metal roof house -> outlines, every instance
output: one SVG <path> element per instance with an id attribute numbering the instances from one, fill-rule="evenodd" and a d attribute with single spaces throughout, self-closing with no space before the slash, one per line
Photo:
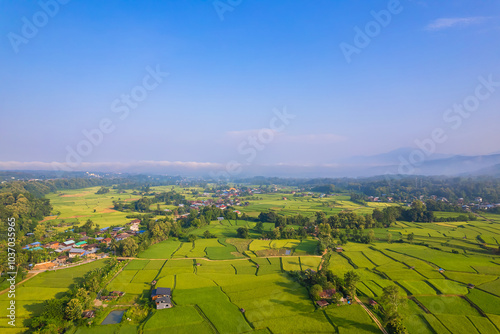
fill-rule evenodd
<path id="1" fill-rule="evenodd" d="M 151 298 L 154 300 L 161 297 L 171 297 L 171 290 L 172 289 L 168 288 L 158 287 L 160 288 L 153 289 L 151 293 Z"/>
<path id="2" fill-rule="evenodd" d="M 156 309 L 161 309 L 170 308 L 172 307 L 171 296 L 171 290 L 172 289 L 168 288 L 158 287 L 160 288 L 153 289 L 151 293 L 151 297 L 152 299 L 155 303 Z"/>
<path id="3" fill-rule="evenodd" d="M 73 248 L 69 250 L 69 257 L 72 258 L 76 257 L 77 256 L 81 256 L 85 255 L 85 250 L 84 250 L 80 248 Z"/>
<path id="4" fill-rule="evenodd" d="M 169 297 L 160 297 L 155 300 L 155 303 L 156 309 L 162 309 L 171 308 L 172 306 L 171 298 Z"/>

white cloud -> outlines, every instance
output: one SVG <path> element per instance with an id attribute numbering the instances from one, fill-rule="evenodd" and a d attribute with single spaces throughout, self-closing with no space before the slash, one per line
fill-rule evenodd
<path id="1" fill-rule="evenodd" d="M 116 172 L 138 170 L 152 170 L 171 169 L 204 170 L 208 170 L 216 168 L 221 168 L 222 165 L 218 163 L 204 162 L 162 161 L 140 161 L 123 163 L 125 162 L 83 162 L 74 167 L 69 167 L 66 163 L 56 162 L 42 162 L 36 161 L 30 162 L 8 161 L 0 161 L 0 170 L 52 170 L 75 171 L 111 171 Z"/>
<path id="2" fill-rule="evenodd" d="M 343 136 L 334 134 L 307 134 L 305 135 L 289 135 L 281 139 L 283 140 L 292 143 L 320 144 L 326 144 L 337 143 L 342 142 L 347 140 L 347 138 Z"/>
<path id="3" fill-rule="evenodd" d="M 460 26 L 467 26 L 475 24 L 479 24 L 487 19 L 486 17 L 465 17 L 461 18 L 441 18 L 437 19 L 430 23 L 426 26 L 426 30 L 436 31 L 455 27 Z"/>

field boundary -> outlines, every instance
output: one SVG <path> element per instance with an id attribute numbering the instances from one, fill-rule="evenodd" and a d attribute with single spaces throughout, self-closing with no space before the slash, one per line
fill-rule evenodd
<path id="1" fill-rule="evenodd" d="M 363 308 L 376 324 L 379 328 L 384 334 L 388 334 L 388 333 L 384 327 L 382 325 L 379 320 L 366 306 L 356 295 L 355 298 L 356 302 L 362 306 Z"/>
<path id="2" fill-rule="evenodd" d="M 336 333 L 339 333 L 338 327 L 336 326 L 330 318 L 325 310 L 321 311 L 324 313 L 325 317 L 330 324 L 334 329 Z"/>
<path id="3" fill-rule="evenodd" d="M 204 313 L 201 309 L 197 304 L 194 304 L 194 307 L 196 310 L 209 325 L 210 326 L 214 333 L 219 334 L 219 332 L 215 326 Z"/>
<path id="4" fill-rule="evenodd" d="M 37 273 L 33 273 L 33 275 L 29 277 L 25 278 L 19 282 L 15 284 L 16 287 L 21 284 L 24 283 L 34 277 L 40 273 L 41 272 L 35 272 Z M 10 290 L 10 288 L 7 288 L 0 292 L 0 295 L 4 294 Z M 29 272 L 28 273 L 29 275 Z"/>

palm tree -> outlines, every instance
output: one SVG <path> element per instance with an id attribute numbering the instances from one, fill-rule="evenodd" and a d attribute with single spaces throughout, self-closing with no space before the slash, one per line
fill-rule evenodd
<path id="1" fill-rule="evenodd" d="M 113 252 L 113 255 L 116 255 L 116 250 L 117 250 L 119 246 L 117 242 L 116 243 L 115 239 L 112 239 L 110 246 L 110 248 Z"/>

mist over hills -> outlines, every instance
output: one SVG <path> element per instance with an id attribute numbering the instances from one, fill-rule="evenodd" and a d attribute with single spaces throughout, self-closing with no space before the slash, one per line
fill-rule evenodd
<path id="1" fill-rule="evenodd" d="M 293 164 L 254 164 L 231 166 L 221 163 L 178 162 L 158 161 L 142 161 L 126 163 L 85 163 L 73 169 L 63 172 L 54 171 L 51 164 L 34 162 L 28 163 L 25 169 L 23 163 L 12 165 L 0 162 L 0 170 L 9 171 L 24 171 L 26 175 L 33 174 L 31 178 L 37 178 L 33 171 L 45 171 L 46 177 L 57 177 L 72 172 L 79 174 L 86 172 L 176 175 L 212 179 L 222 178 L 229 179 L 254 176 L 311 178 L 326 177 L 368 177 L 382 175 L 465 176 L 500 176 L 500 154 L 480 155 L 473 156 L 434 154 L 422 160 L 423 153 L 410 148 L 402 148 L 386 153 L 369 156 L 357 156 L 334 163 L 324 164 L 305 164 L 301 165 Z"/>

